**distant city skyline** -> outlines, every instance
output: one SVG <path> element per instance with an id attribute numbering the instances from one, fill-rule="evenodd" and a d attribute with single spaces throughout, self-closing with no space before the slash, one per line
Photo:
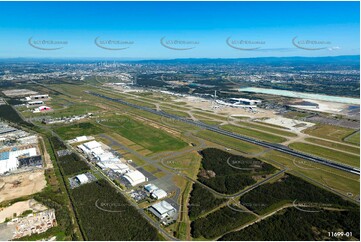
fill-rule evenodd
<path id="1" fill-rule="evenodd" d="M 0 37 L 0 58 L 82 58 L 149 59 L 208 58 L 288 57 L 295 56 L 315 57 L 322 56 L 360 55 L 360 36 L 360 11 L 359 2 L 353 2 L 0 2 Z"/>

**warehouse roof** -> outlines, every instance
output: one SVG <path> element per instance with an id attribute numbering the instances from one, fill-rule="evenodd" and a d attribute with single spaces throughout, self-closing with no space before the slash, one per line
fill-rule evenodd
<path id="1" fill-rule="evenodd" d="M 146 177 L 140 172 L 137 170 L 135 170 L 125 174 L 124 177 L 132 186 L 134 186 L 141 183 L 146 181 Z"/>
<path id="2" fill-rule="evenodd" d="M 161 199 L 167 197 L 167 192 L 161 189 L 156 189 L 158 190 L 154 190 L 152 193 L 152 196 L 157 199 Z"/>
<path id="3" fill-rule="evenodd" d="M 89 181 L 88 177 L 84 174 L 79 174 L 81 175 L 77 175 L 76 177 L 82 185 L 83 184 L 90 182 Z"/>
<path id="4" fill-rule="evenodd" d="M 162 201 L 152 205 L 151 207 L 155 210 L 161 215 L 162 215 L 169 212 L 170 211 L 175 210 L 175 208 L 170 204 L 166 201 Z"/>
<path id="5" fill-rule="evenodd" d="M 90 150 L 94 149 L 98 147 L 101 147 L 101 144 L 99 142 L 95 141 L 91 141 L 83 144 L 86 148 Z"/>

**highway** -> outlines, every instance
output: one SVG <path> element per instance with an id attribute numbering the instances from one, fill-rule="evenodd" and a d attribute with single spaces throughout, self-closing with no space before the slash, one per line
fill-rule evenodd
<path id="1" fill-rule="evenodd" d="M 215 126 L 206 124 L 198 121 L 191 120 L 171 114 L 145 107 L 130 103 L 120 99 L 113 98 L 97 93 L 86 91 L 90 94 L 96 96 L 115 102 L 135 108 L 141 110 L 165 117 L 170 119 L 179 121 L 200 127 L 201 128 L 234 138 L 239 140 L 244 141 L 287 154 L 313 162 L 321 164 L 351 173 L 359 175 L 360 171 L 359 168 L 354 167 L 332 161 L 322 158 L 290 149 L 289 147 L 282 145 L 270 143 L 263 141 L 240 135 L 229 131 L 223 130 Z"/>

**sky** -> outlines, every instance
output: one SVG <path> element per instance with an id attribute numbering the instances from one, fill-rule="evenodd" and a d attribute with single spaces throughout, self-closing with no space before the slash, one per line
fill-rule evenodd
<path id="1" fill-rule="evenodd" d="M 185 58 L 229 58 L 305 56 L 325 56 L 360 55 L 360 2 L 0 2 L 0 58 L 34 57 L 43 58 L 89 58 L 96 57 L 120 59 L 162 59 Z"/>

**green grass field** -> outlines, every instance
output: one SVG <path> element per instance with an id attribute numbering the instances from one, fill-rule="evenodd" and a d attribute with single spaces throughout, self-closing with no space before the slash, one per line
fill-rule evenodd
<path id="1" fill-rule="evenodd" d="M 219 120 L 226 121 L 227 119 L 227 117 L 215 114 L 208 112 L 209 113 L 202 111 L 193 111 L 193 115 L 198 118 L 200 119 L 205 118 L 213 118 Z"/>
<path id="2" fill-rule="evenodd" d="M 360 157 L 358 156 L 345 153 L 332 150 L 318 146 L 297 142 L 289 144 L 289 147 L 296 150 L 312 154 L 329 159 L 334 161 L 339 162 L 350 165 L 355 167 L 359 167 L 360 165 Z"/>
<path id="3" fill-rule="evenodd" d="M 292 156 L 275 151 L 271 151 L 262 155 L 262 160 L 269 162 L 276 165 L 275 162 L 280 163 L 285 166 L 289 168 L 289 173 L 293 174 L 297 176 L 304 175 L 315 181 L 328 186 L 336 191 L 340 192 L 345 195 L 350 192 L 356 195 L 359 194 L 360 187 L 359 176 L 319 164 L 305 160 L 297 158 L 292 157 Z"/>
<path id="4" fill-rule="evenodd" d="M 311 142 L 315 144 L 326 146 L 332 148 L 338 149 L 342 151 L 352 152 L 353 153 L 358 154 L 360 153 L 360 149 L 358 148 L 345 145 L 344 145 L 337 143 L 327 141 L 314 138 L 307 138 L 304 140 Z"/>
<path id="5" fill-rule="evenodd" d="M 252 130 L 245 128 L 235 126 L 231 125 L 222 125 L 221 128 L 229 131 L 243 135 L 261 140 L 276 143 L 281 143 L 285 141 L 286 141 L 286 139 L 282 137 L 274 135 L 268 133 L 264 133 L 260 131 Z"/>
<path id="6" fill-rule="evenodd" d="M 87 135 L 95 135 L 101 133 L 105 132 L 104 131 L 103 129 L 91 123 L 87 122 L 83 123 L 78 123 L 71 125 L 62 126 L 58 127 L 55 127 L 54 130 L 62 139 L 67 140 L 72 139 L 78 136 Z"/>
<path id="7" fill-rule="evenodd" d="M 182 117 L 189 118 L 189 117 L 188 113 L 173 109 L 163 108 L 163 106 L 161 106 L 161 108 L 164 112 L 175 115 Z"/>
<path id="8" fill-rule="evenodd" d="M 327 139 L 339 141 L 343 142 L 343 139 L 353 133 L 356 130 L 341 127 L 337 126 L 323 124 L 319 124 L 304 130 L 304 133 L 314 136 Z"/>
<path id="9" fill-rule="evenodd" d="M 224 146 L 238 150 L 247 154 L 254 154 L 262 152 L 264 150 L 262 147 L 246 142 L 241 141 L 230 137 L 226 136 L 210 131 L 206 130 L 202 130 L 195 135 L 202 138 L 203 138 L 212 142 L 220 144 Z"/>
<path id="10" fill-rule="evenodd" d="M 296 134 L 291 132 L 280 130 L 279 129 L 286 129 L 283 127 L 278 126 L 271 124 L 266 123 L 262 123 L 263 125 L 258 124 L 255 122 L 241 122 L 243 121 L 239 122 L 240 125 L 245 126 L 252 128 L 258 129 L 261 131 L 265 131 L 273 133 L 277 135 L 280 135 L 290 137 L 295 137 L 298 135 Z M 279 128 L 278 129 L 274 129 L 277 128 Z"/>
<path id="11" fill-rule="evenodd" d="M 352 134 L 347 137 L 344 138 L 344 142 L 345 140 L 346 142 L 358 145 L 360 145 L 360 131 L 359 131 L 356 133 Z"/>
<path id="12" fill-rule="evenodd" d="M 113 125 L 111 130 L 132 141 L 136 143 L 153 152 L 157 152 L 173 150 L 178 150 L 187 146 L 187 143 L 170 135 L 166 132 L 162 130 L 154 128 L 133 119 L 129 118 L 128 122 L 120 122 L 122 123 L 113 122 L 112 125 Z"/>
<path id="13" fill-rule="evenodd" d="M 216 126 L 221 124 L 223 122 L 209 120 L 203 119 L 201 120 L 200 121 L 207 124 Z"/>

